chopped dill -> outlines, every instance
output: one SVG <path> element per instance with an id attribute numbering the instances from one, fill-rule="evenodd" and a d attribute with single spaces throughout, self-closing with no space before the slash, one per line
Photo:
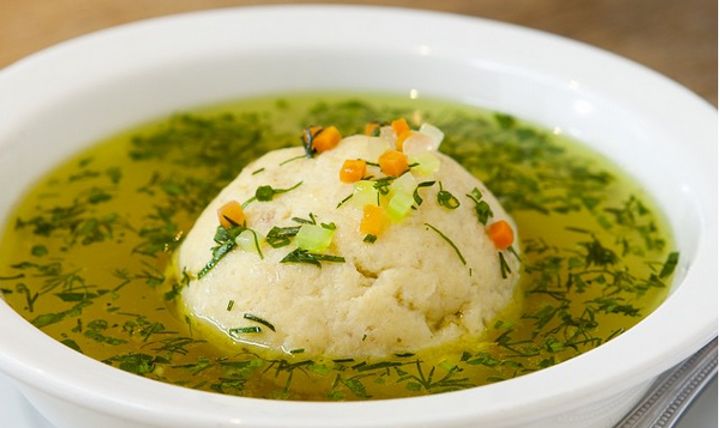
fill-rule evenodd
<path id="1" fill-rule="evenodd" d="M 304 155 L 300 155 L 288 159 L 279 163 L 279 166 L 282 166 L 291 162 L 301 159 L 306 158 L 306 156 Z"/>
<path id="2" fill-rule="evenodd" d="M 273 324 L 255 315 L 248 313 L 243 314 L 243 318 L 259 323 L 268 327 L 271 331 L 275 332 L 276 330 Z"/>
<path id="3" fill-rule="evenodd" d="M 264 166 L 263 168 L 260 168 L 252 172 L 251 175 L 255 175 L 260 173 L 264 171 L 265 170 Z"/>
<path id="4" fill-rule="evenodd" d="M 305 224 L 317 225 L 317 220 L 314 214 L 309 212 L 308 219 L 298 218 L 300 217 L 294 217 L 290 219 L 296 223 Z"/>
<path id="5" fill-rule="evenodd" d="M 421 196 L 419 194 L 419 190 L 420 188 L 433 186 L 435 183 L 435 181 L 426 181 L 418 184 L 415 189 L 413 193 L 413 198 L 415 202 L 418 207 L 422 204 L 423 200 Z"/>
<path id="6" fill-rule="evenodd" d="M 508 274 L 512 273 L 510 268 L 502 252 L 498 252 L 499 259 L 501 271 L 501 275 L 503 279 L 507 278 Z"/>
<path id="7" fill-rule="evenodd" d="M 451 246 L 459 258 L 463 265 L 467 265 L 466 260 L 458 248 L 453 241 L 448 238 L 445 234 L 435 227 L 428 223 L 424 223 L 424 225 L 431 229 L 436 233 Z"/>
<path id="8" fill-rule="evenodd" d="M 303 348 L 296 348 L 298 349 L 293 349 L 289 351 L 289 353 L 294 355 L 295 354 L 300 354 L 305 352 L 305 349 Z"/>
<path id="9" fill-rule="evenodd" d="M 348 201 L 354 196 L 354 193 L 351 193 L 343 199 L 337 204 L 336 209 L 339 208 Z"/>
<path id="10" fill-rule="evenodd" d="M 234 305 L 235 301 L 233 300 L 229 300 L 227 306 L 226 310 L 229 312 L 230 311 L 231 311 Z"/>
<path id="11" fill-rule="evenodd" d="M 679 259 L 679 252 L 670 252 L 663 266 L 659 275 L 660 278 L 665 278 L 671 275 L 674 271 L 678 263 Z"/>
<path id="12" fill-rule="evenodd" d="M 214 239 L 217 245 L 211 249 L 212 256 L 210 261 L 198 272 L 197 277 L 198 279 L 202 278 L 214 268 L 221 259 L 227 255 L 230 251 L 234 249 L 237 245 L 235 240 L 240 233 L 246 229 L 242 226 L 238 227 L 237 226 L 226 229 L 218 225 Z"/>
<path id="13" fill-rule="evenodd" d="M 257 326 L 249 326 L 247 327 L 242 327 L 232 328 L 228 330 L 228 332 L 232 337 L 236 337 L 242 334 L 252 334 L 261 333 L 262 331 L 261 327 Z"/>
<path id="14" fill-rule="evenodd" d="M 321 262 L 327 262 L 342 263 L 346 261 L 343 257 L 316 253 L 310 253 L 309 251 L 298 248 L 285 256 L 280 262 L 283 263 L 303 263 L 315 265 L 319 268 L 321 267 Z"/>

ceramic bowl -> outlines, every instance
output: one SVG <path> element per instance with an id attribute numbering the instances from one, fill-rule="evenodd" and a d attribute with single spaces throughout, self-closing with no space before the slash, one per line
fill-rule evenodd
<path id="1" fill-rule="evenodd" d="M 33 181 L 59 161 L 100 138 L 149 119 L 194 106 L 273 92 L 322 89 L 393 91 L 446 98 L 507 112 L 571 135 L 614 160 L 648 189 L 666 214 L 682 255 L 670 296 L 657 310 L 620 337 L 572 360 L 532 374 L 488 386 L 418 398 L 342 403 L 292 402 L 231 397 L 172 386 L 131 375 L 81 355 L 46 336 L 0 301 L 0 366 L 41 413 L 59 427 L 307 427 L 531 426 L 572 427 L 610 427 L 643 394 L 654 377 L 693 353 L 716 334 L 717 316 L 716 110 L 683 87 L 643 67 L 606 52 L 556 36 L 496 22 L 443 14 L 384 8 L 306 6 L 232 9 L 182 15 L 140 22 L 95 33 L 49 48 L 0 71 L 0 220 L 5 222 L 12 206 Z"/>

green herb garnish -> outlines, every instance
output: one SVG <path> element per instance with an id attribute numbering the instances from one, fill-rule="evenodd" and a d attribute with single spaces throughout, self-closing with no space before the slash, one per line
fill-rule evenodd
<path id="1" fill-rule="evenodd" d="M 301 226 L 281 227 L 283 228 L 274 226 L 268 233 L 266 237 L 266 242 L 274 248 L 279 248 L 290 244 L 292 238 L 296 236 Z"/>
<path id="2" fill-rule="evenodd" d="M 511 273 L 511 270 L 502 252 L 498 252 L 499 259 L 501 270 L 501 275 L 503 279 L 507 279 L 507 275 Z"/>
<path id="3" fill-rule="evenodd" d="M 289 188 L 281 189 L 275 189 L 268 185 L 259 186 L 256 190 L 255 194 L 256 195 L 245 201 L 242 205 L 243 208 L 246 208 L 251 202 L 256 201 L 264 202 L 271 201 L 275 195 L 285 193 L 293 190 L 300 186 L 303 182 L 301 181 Z"/>
<path id="4" fill-rule="evenodd" d="M 279 163 L 279 166 L 282 166 L 293 161 L 305 158 L 307 157 L 304 155 L 300 155 L 288 159 Z"/>
<path id="5" fill-rule="evenodd" d="M 679 252 L 671 252 L 668 256 L 663 266 L 659 275 L 660 278 L 665 278 L 671 275 L 674 271 L 678 263 L 679 259 Z"/>
<path id="6" fill-rule="evenodd" d="M 354 193 L 351 193 L 337 204 L 336 209 L 339 208 L 345 203 L 351 199 L 354 195 Z"/>
<path id="7" fill-rule="evenodd" d="M 280 262 L 283 263 L 302 263 L 311 264 L 321 268 L 321 262 L 327 262 L 342 263 L 346 261 L 343 257 L 323 254 L 311 253 L 306 250 L 300 249 L 298 248 L 285 256 Z"/>
<path id="8" fill-rule="evenodd" d="M 474 208 L 477 216 L 481 224 L 486 225 L 488 220 L 493 214 L 493 213 L 490 207 L 486 202 L 482 200 L 482 194 L 478 188 L 473 188 L 470 194 L 465 195 L 472 200 L 475 204 Z"/>
<path id="9" fill-rule="evenodd" d="M 241 334 L 252 334 L 261 333 L 262 331 L 261 327 L 257 326 L 249 326 L 247 327 L 242 327 L 232 328 L 228 330 L 228 332 L 232 337 L 236 337 Z"/>
<path id="10" fill-rule="evenodd" d="M 251 175 L 255 175 L 260 173 L 264 171 L 265 170 L 264 166 L 263 168 L 260 168 L 252 172 Z"/>
<path id="11" fill-rule="evenodd" d="M 315 152 L 315 148 L 313 146 L 313 142 L 315 138 L 322 132 L 323 128 L 318 126 L 314 133 L 311 131 L 312 127 L 308 127 L 303 130 L 303 134 L 301 138 L 302 143 L 305 151 L 305 157 L 312 158 Z"/>
<path id="12" fill-rule="evenodd" d="M 276 331 L 274 325 L 269 322 L 255 315 L 248 313 L 243 314 L 243 318 L 259 323 L 264 325 L 274 332 Z"/>
<path id="13" fill-rule="evenodd" d="M 234 305 L 235 301 L 233 300 L 229 300 L 227 306 L 226 310 L 229 311 L 231 311 Z"/>
<path id="14" fill-rule="evenodd" d="M 419 194 L 419 189 L 425 187 L 429 187 L 435 184 L 435 181 L 426 181 L 418 184 L 415 189 L 413 193 L 413 197 L 415 202 L 418 207 L 422 204 L 423 200 L 421 196 Z"/>
<path id="15" fill-rule="evenodd" d="M 446 208 L 451 209 L 457 209 L 460 205 L 459 201 L 453 194 L 448 191 L 444 190 L 443 187 L 442 182 L 439 182 L 440 190 L 437 194 L 437 200 L 438 204 Z"/>
<path id="16" fill-rule="evenodd" d="M 363 242 L 369 243 L 371 244 L 376 242 L 377 238 L 377 236 L 372 234 L 369 234 L 364 237 Z"/>
<path id="17" fill-rule="evenodd" d="M 466 260 L 463 256 L 459 249 L 452 240 L 449 239 L 445 234 L 435 227 L 428 223 L 424 223 L 424 225 L 430 228 L 434 231 L 453 248 L 463 265 L 467 264 Z"/>
<path id="18" fill-rule="evenodd" d="M 309 213 L 309 217 L 308 219 L 304 219 L 299 217 L 292 217 L 291 220 L 297 223 L 304 224 L 308 224 L 315 225 L 317 224 L 317 220 L 314 214 L 313 213 Z"/>
<path id="19" fill-rule="evenodd" d="M 197 277 L 199 279 L 203 277 L 213 269 L 222 258 L 226 256 L 229 252 L 237 246 L 235 239 L 236 239 L 239 234 L 245 230 L 245 227 L 241 226 L 234 226 L 228 229 L 218 226 L 214 238 L 217 245 L 211 249 L 212 255 L 211 260 L 198 272 Z"/>

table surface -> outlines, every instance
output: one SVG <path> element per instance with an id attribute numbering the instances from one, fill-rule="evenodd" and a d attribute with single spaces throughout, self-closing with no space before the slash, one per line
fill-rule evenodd
<path id="1" fill-rule="evenodd" d="M 564 0 L 402 0 L 380 1 L 376 0 L 336 1 L 332 3 L 379 4 L 444 11 L 488 18 L 519 24 L 576 39 L 622 55 L 656 70 L 683 84 L 713 104 L 717 105 L 718 81 L 717 74 L 718 60 L 717 29 L 718 3 L 714 0 L 599 0 L 576 2 Z M 0 0 L 0 68 L 31 53 L 66 39 L 104 28 L 144 18 L 202 9 L 243 5 L 289 3 L 308 3 L 303 1 L 197 0 Z M 325 0 L 315 0 L 314 3 L 331 3 Z"/>

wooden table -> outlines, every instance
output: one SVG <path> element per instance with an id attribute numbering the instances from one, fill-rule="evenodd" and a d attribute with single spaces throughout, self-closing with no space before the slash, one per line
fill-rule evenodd
<path id="1" fill-rule="evenodd" d="M 395 0 L 389 1 L 361 0 L 357 1 L 333 1 L 336 3 L 380 4 L 446 11 L 506 21 L 551 32 L 589 43 L 614 52 L 648 66 L 683 84 L 717 106 L 717 68 L 718 60 L 717 33 L 717 2 L 713 0 L 424 0 Z M 242 5 L 280 3 L 303 3 L 299 1 L 204 0 L 0 0 L 0 67 L 7 65 L 30 53 L 69 38 L 107 27 L 149 17 L 209 8 Z M 330 3 L 321 0 L 314 3 Z"/>

